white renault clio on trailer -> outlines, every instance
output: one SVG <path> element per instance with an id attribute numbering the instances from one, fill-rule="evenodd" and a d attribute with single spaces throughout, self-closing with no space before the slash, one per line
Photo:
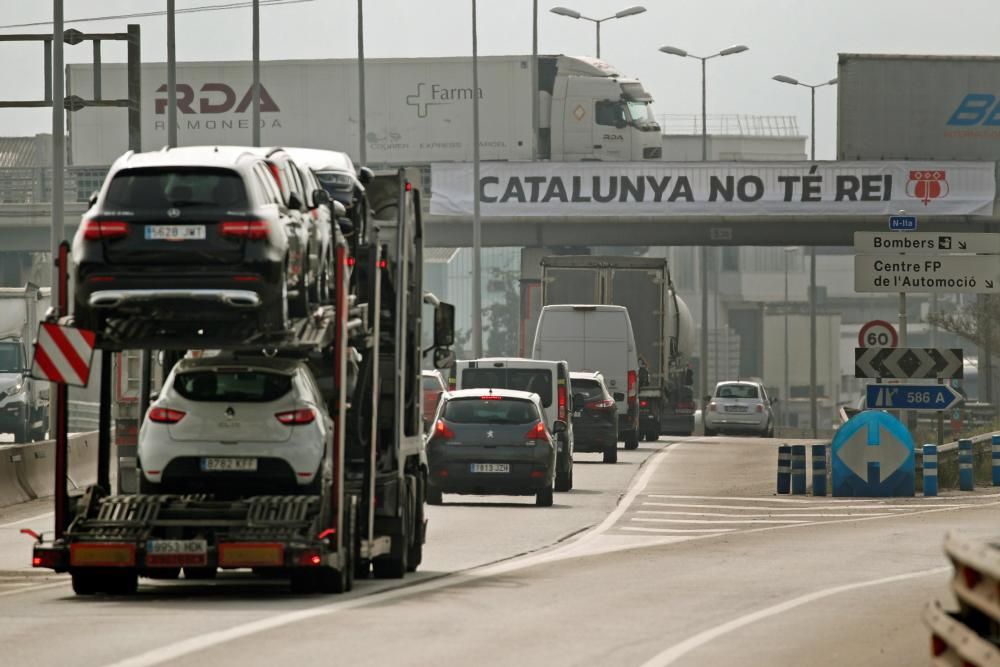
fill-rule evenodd
<path id="1" fill-rule="evenodd" d="M 628 311 L 625 307 L 612 305 L 560 305 L 544 305 L 538 321 L 532 352 L 534 359 L 556 358 L 565 359 L 574 371 L 599 371 L 604 377 L 606 385 L 616 402 L 619 418 L 619 435 L 624 441 L 625 449 L 636 449 L 638 445 L 639 408 L 638 403 L 638 355 Z"/>

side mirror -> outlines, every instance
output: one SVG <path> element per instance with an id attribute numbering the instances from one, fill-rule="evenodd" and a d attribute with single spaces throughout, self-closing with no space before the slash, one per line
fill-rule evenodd
<path id="1" fill-rule="evenodd" d="M 337 217 L 343 217 L 347 215 L 347 211 L 345 206 L 341 202 L 336 200 L 331 200 L 327 195 L 327 201 L 332 208 L 333 214 Z"/>
<path id="2" fill-rule="evenodd" d="M 434 351 L 433 366 L 439 370 L 452 367 L 455 362 L 455 354 L 451 349 L 443 347 L 436 347 Z"/>
<path id="3" fill-rule="evenodd" d="M 553 434 L 559 434 L 567 431 L 567 423 L 562 420 L 555 420 L 551 430 Z"/>
<path id="4" fill-rule="evenodd" d="M 312 198 L 316 205 L 329 205 L 331 201 L 329 194 L 327 191 L 321 188 L 318 188 L 312 191 Z"/>
<path id="5" fill-rule="evenodd" d="M 99 194 L 98 191 L 93 191 L 88 198 L 88 206 L 93 207 L 97 202 Z"/>
<path id="6" fill-rule="evenodd" d="M 621 392 L 613 392 L 613 397 L 616 402 L 625 400 L 625 394 Z"/>
<path id="7" fill-rule="evenodd" d="M 361 183 L 366 186 L 371 183 L 374 179 L 374 172 L 370 168 L 362 166 L 358 168 L 358 178 Z"/>
<path id="8" fill-rule="evenodd" d="M 290 192 L 288 198 L 288 208 L 290 209 L 301 210 L 303 207 L 303 203 L 295 192 Z"/>
<path id="9" fill-rule="evenodd" d="M 434 315 L 434 345 L 438 347 L 447 347 L 454 344 L 454 333 L 455 307 L 451 304 L 442 302 L 435 308 Z"/>
<path id="10" fill-rule="evenodd" d="M 157 400 L 159 396 L 159 392 L 157 391 L 152 391 L 149 396 L 149 401 L 153 401 Z"/>

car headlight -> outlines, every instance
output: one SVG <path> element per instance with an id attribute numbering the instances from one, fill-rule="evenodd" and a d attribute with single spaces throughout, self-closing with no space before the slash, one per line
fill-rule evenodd
<path id="1" fill-rule="evenodd" d="M 8 386 L 5 393 L 9 396 L 13 396 L 20 393 L 23 389 L 25 384 L 23 378 L 12 385 Z"/>

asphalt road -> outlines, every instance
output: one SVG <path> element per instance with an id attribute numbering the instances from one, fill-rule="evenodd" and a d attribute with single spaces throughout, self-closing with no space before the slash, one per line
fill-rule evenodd
<path id="1" fill-rule="evenodd" d="M 29 504 L 0 514 L 0 632 L 4 664 L 63 665 L 69 655 L 78 666 L 313 664 L 318 661 L 362 665 L 769 665 L 906 665 L 927 663 L 927 633 L 918 620 L 925 601 L 944 593 L 947 571 L 940 544 L 945 531 L 958 528 L 980 535 L 994 534 L 1000 497 L 988 489 L 934 499 L 850 500 L 772 495 L 777 441 L 725 438 L 693 438 L 622 453 L 618 466 L 582 462 L 576 472 L 577 490 L 556 496 L 555 508 L 535 508 L 530 500 L 445 496 L 445 506 L 429 508 L 430 533 L 422 572 L 401 582 L 365 581 L 349 596 L 290 596 L 282 584 L 235 574 L 205 585 L 181 582 L 144 584 L 136 598 L 74 598 L 65 579 L 21 572 L 30 544 L 16 529 L 50 519 L 30 519 L 48 508 Z"/>

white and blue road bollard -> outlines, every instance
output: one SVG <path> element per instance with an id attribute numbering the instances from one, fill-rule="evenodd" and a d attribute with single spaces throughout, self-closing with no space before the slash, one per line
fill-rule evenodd
<path id="1" fill-rule="evenodd" d="M 788 494 L 790 491 L 791 467 L 791 449 L 789 445 L 779 445 L 778 452 L 777 489 L 777 494 Z"/>
<path id="2" fill-rule="evenodd" d="M 959 476 L 960 490 L 967 491 L 974 491 L 973 446 L 971 439 L 961 439 L 959 442 Z"/>
<path id="3" fill-rule="evenodd" d="M 804 495 L 806 492 L 806 445 L 793 445 L 791 448 L 791 493 L 794 495 Z"/>
<path id="4" fill-rule="evenodd" d="M 992 482 L 993 486 L 1000 486 L 1000 435 L 993 435 L 991 439 L 992 471 Z"/>
<path id="5" fill-rule="evenodd" d="M 812 449 L 812 484 L 814 496 L 826 496 L 827 492 L 827 445 L 823 444 L 813 444 Z"/>
<path id="6" fill-rule="evenodd" d="M 923 445 L 923 496 L 929 497 L 938 495 L 938 450 L 937 445 L 928 444 Z"/>

